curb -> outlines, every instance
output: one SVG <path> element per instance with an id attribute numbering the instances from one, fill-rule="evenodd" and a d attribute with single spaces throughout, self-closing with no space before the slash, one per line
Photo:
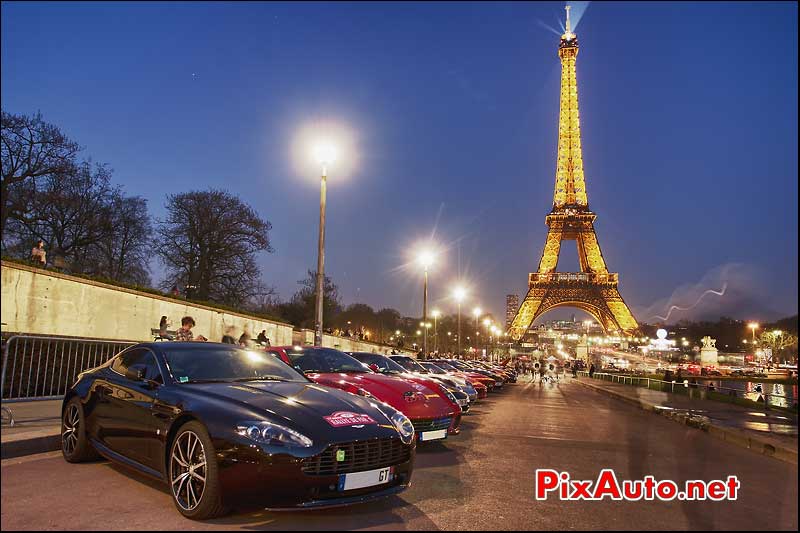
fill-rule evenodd
<path id="1" fill-rule="evenodd" d="M 702 430 L 716 438 L 740 447 L 748 449 L 756 453 L 796 465 L 798 464 L 798 453 L 796 449 L 774 444 L 739 430 L 710 423 L 697 424 L 692 418 L 669 416 L 667 411 L 660 409 L 654 404 L 638 399 L 632 398 L 626 395 L 581 381 L 577 381 L 578 384 L 635 406 L 641 409 L 667 418 L 684 425 Z"/>
<path id="2" fill-rule="evenodd" d="M 7 459 L 47 452 L 59 450 L 61 446 L 59 433 L 37 436 L 3 442 L 0 446 L 0 459 Z"/>

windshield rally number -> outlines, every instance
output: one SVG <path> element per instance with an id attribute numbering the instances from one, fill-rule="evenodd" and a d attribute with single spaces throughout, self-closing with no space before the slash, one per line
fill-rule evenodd
<path id="1" fill-rule="evenodd" d="M 367 414 L 360 414 L 349 412 L 335 412 L 330 415 L 323 418 L 332 426 L 336 427 L 361 426 L 369 424 L 376 424 L 378 423 Z"/>

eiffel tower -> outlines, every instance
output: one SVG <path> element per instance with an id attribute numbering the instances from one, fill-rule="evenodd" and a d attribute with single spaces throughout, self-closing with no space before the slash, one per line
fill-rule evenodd
<path id="1" fill-rule="evenodd" d="M 622 335 L 634 335 L 638 330 L 638 324 L 618 291 L 618 274 L 608 272 L 594 228 L 595 214 L 589 209 L 584 177 L 579 120 L 576 72 L 577 38 L 570 28 L 569 9 L 567 5 L 565 33 L 561 36 L 558 53 L 562 64 L 557 165 L 553 209 L 546 217 L 548 234 L 537 272 L 529 274 L 529 290 L 509 329 L 509 336 L 518 341 L 538 317 L 557 307 L 568 306 L 582 309 L 594 317 L 607 333 Z M 561 245 L 564 240 L 576 241 L 581 272 L 565 273 L 556 272 Z"/>

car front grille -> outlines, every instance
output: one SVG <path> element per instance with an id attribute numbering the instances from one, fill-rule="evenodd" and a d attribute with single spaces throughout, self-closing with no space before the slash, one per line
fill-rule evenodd
<path id="1" fill-rule="evenodd" d="M 450 417 L 431 419 L 411 420 L 416 432 L 422 432 L 435 431 L 449 428 L 452 420 Z"/>
<path id="2" fill-rule="evenodd" d="M 330 445 L 320 454 L 303 460 L 302 471 L 307 475 L 333 475 L 365 471 L 404 463 L 410 459 L 410 447 L 403 444 L 399 438 L 384 438 L 378 439 L 359 441 Z M 339 451 L 344 451 L 344 460 L 338 462 L 337 455 Z"/>

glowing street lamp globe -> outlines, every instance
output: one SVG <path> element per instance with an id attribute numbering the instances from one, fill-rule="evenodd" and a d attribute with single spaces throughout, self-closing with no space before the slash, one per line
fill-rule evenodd
<path id="1" fill-rule="evenodd" d="M 463 301 L 466 295 L 466 291 L 467 290 L 462 287 L 456 287 L 453 292 L 453 296 L 455 300 L 459 303 Z"/>
<path id="2" fill-rule="evenodd" d="M 433 263 L 434 259 L 434 254 L 429 250 L 423 250 L 418 254 L 417 259 L 418 264 L 427 270 Z"/>
<path id="3" fill-rule="evenodd" d="M 327 166 L 333 164 L 336 160 L 338 153 L 335 145 L 328 141 L 320 141 L 314 144 L 312 151 L 313 156 L 317 163 L 323 166 Z"/>

